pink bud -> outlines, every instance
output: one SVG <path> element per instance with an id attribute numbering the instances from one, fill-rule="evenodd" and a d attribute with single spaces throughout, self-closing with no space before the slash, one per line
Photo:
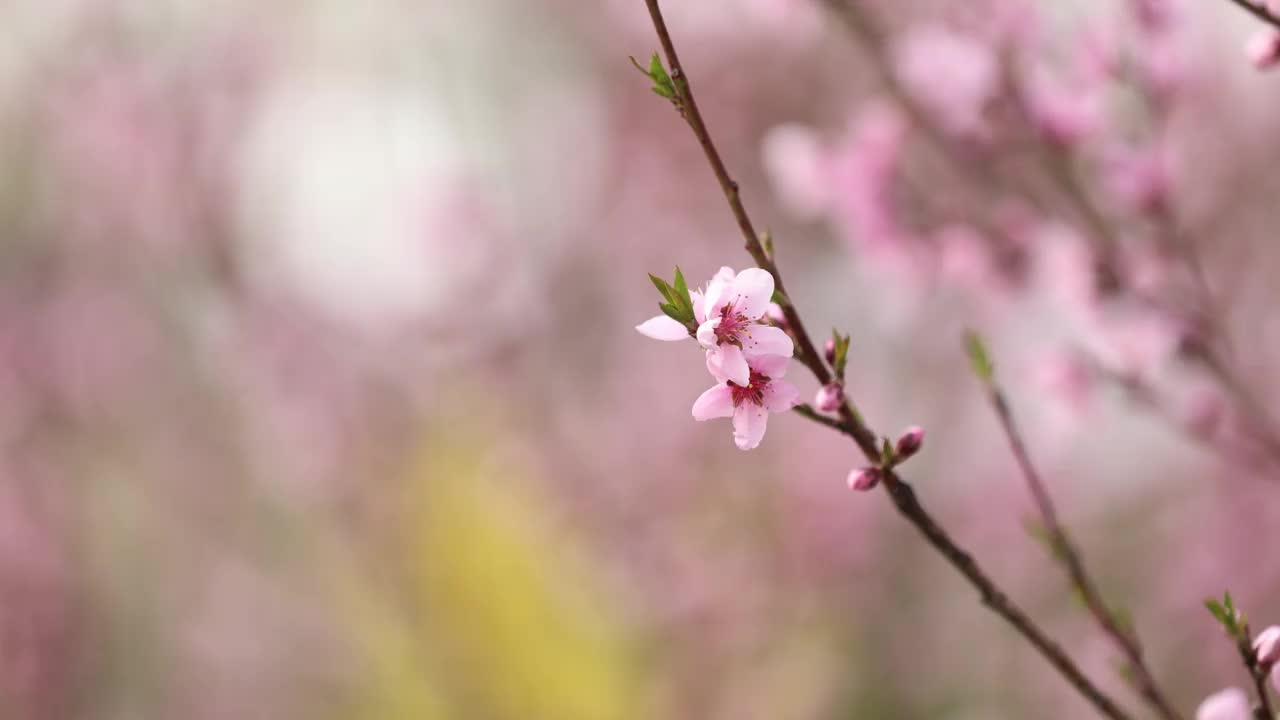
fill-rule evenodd
<path id="1" fill-rule="evenodd" d="M 814 404 L 817 409 L 823 412 L 835 412 L 843 405 L 844 398 L 842 386 L 838 383 L 829 383 L 818 390 L 815 396 Z"/>
<path id="2" fill-rule="evenodd" d="M 834 364 L 835 360 L 835 354 L 836 346 L 834 338 L 828 338 L 824 347 L 824 357 L 829 364 Z"/>
<path id="3" fill-rule="evenodd" d="M 769 321 L 776 326 L 781 327 L 785 329 L 787 325 L 786 317 L 780 305 L 776 303 L 770 303 L 766 311 L 766 316 Z"/>
<path id="4" fill-rule="evenodd" d="M 1258 664 L 1264 668 L 1268 668 L 1280 660 L 1280 626 L 1270 626 L 1257 635 L 1254 640 L 1253 647 Z"/>
<path id="5" fill-rule="evenodd" d="M 860 491 L 868 491 L 874 489 L 879 483 L 881 479 L 881 471 L 873 466 L 855 469 L 849 473 L 847 480 L 848 485 L 850 489 Z"/>
<path id="6" fill-rule="evenodd" d="M 1268 69 L 1280 62 L 1280 32 L 1273 28 L 1264 28 L 1251 37 L 1245 47 L 1245 54 L 1256 68 L 1260 70 Z"/>
<path id="7" fill-rule="evenodd" d="M 918 426 L 911 426 L 897 439 L 895 450 L 897 458 L 901 460 L 909 457 L 917 453 L 922 446 L 924 437 L 924 429 Z"/>

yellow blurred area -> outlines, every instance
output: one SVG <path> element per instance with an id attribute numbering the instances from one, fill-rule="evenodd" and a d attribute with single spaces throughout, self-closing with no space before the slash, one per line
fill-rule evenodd
<path id="1" fill-rule="evenodd" d="M 475 456 L 452 450 L 441 455 L 424 454 L 410 473 L 412 505 L 405 557 L 411 561 L 409 590 L 403 604 L 377 585 L 350 576 L 342 594 L 349 621 L 368 663 L 360 701 L 348 718 L 553 718 L 567 720 L 618 720 L 653 716 L 645 709 L 650 697 L 633 646 L 584 564 L 569 551 L 570 541 L 550 523 L 544 504 L 517 478 L 495 478 L 483 472 Z"/>

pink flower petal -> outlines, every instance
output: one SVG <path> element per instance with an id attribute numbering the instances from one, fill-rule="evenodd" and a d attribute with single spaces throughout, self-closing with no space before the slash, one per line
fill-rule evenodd
<path id="1" fill-rule="evenodd" d="M 734 414 L 732 390 L 726 384 L 719 384 L 707 390 L 698 397 L 693 406 L 692 413 L 695 420 L 704 421 L 715 418 L 729 417 Z"/>
<path id="2" fill-rule="evenodd" d="M 728 286 L 735 278 L 735 272 L 727 266 L 721 268 L 713 278 L 708 282 L 703 302 L 703 312 L 704 318 L 709 318 L 717 314 L 725 293 L 724 292 Z"/>
<path id="3" fill-rule="evenodd" d="M 636 326 L 637 331 L 646 336 L 654 339 L 666 341 L 674 341 L 683 340 L 689 337 L 689 332 L 685 327 L 675 320 L 665 315 L 659 315 Z"/>
<path id="4" fill-rule="evenodd" d="M 735 409 L 733 415 L 734 437 L 737 448 L 744 450 L 755 449 L 760 443 L 766 431 L 768 419 L 768 410 L 751 402 L 744 402 Z"/>
<path id="5" fill-rule="evenodd" d="M 719 341 L 714 332 L 723 320 L 719 317 L 713 317 L 711 320 L 701 323 L 697 331 L 696 336 L 698 341 L 703 347 L 710 348 L 715 347 Z"/>
<path id="6" fill-rule="evenodd" d="M 772 300 L 775 287 L 774 279 L 768 271 L 758 268 L 750 268 L 743 271 L 736 276 L 726 294 L 734 303 L 736 310 L 750 320 L 758 320 L 763 316 Z"/>
<path id="7" fill-rule="evenodd" d="M 765 408 L 771 412 L 785 412 L 791 410 L 797 403 L 799 392 L 794 385 L 786 381 L 772 381 L 763 389 L 762 398 Z"/>
<path id="8" fill-rule="evenodd" d="M 750 379 L 750 369 L 741 349 L 733 345 L 721 345 L 710 348 L 707 352 L 707 369 L 717 379 L 723 381 L 730 381 L 741 387 L 748 386 Z"/>
<path id="9" fill-rule="evenodd" d="M 1253 717 L 1248 697 L 1242 690 L 1233 687 L 1218 692 L 1205 699 L 1198 708 L 1196 712 L 1196 720 L 1249 720 Z"/>
<path id="10" fill-rule="evenodd" d="M 774 355 L 753 356 L 750 363 L 753 368 L 762 375 L 774 379 L 785 377 L 790 358 L 784 356 Z"/>
<path id="11" fill-rule="evenodd" d="M 750 325 L 741 332 L 740 339 L 742 340 L 744 353 L 750 356 L 770 355 L 786 357 L 791 357 L 794 352 L 794 345 L 790 336 L 780 328 L 764 325 Z"/>

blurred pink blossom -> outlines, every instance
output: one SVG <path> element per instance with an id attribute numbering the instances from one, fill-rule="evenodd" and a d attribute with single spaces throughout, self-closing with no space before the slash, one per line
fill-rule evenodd
<path id="1" fill-rule="evenodd" d="M 1245 47 L 1245 54 L 1253 65 L 1260 70 L 1270 69 L 1280 63 L 1280 30 L 1269 27 L 1258 29 L 1250 38 Z"/>
<path id="2" fill-rule="evenodd" d="M 832 201 L 832 189 L 829 162 L 813 130 L 796 124 L 776 126 L 765 135 L 762 145 L 762 161 L 774 188 L 784 205 L 799 218 L 812 220 L 828 209 Z"/>
<path id="3" fill-rule="evenodd" d="M 947 130 L 958 135 L 973 136 L 981 134 L 983 127 L 982 117 L 985 106 L 995 95 L 998 82 L 998 67 L 991 48 L 978 40 L 938 25 L 918 25 L 909 29 L 894 49 L 895 66 L 902 83 Z"/>

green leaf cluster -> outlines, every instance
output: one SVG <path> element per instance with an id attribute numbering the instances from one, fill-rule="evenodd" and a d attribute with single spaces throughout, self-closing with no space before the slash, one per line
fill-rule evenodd
<path id="1" fill-rule="evenodd" d="M 834 346 L 834 352 L 832 360 L 832 366 L 838 379 L 843 378 L 845 374 L 845 369 L 847 364 L 848 354 L 851 339 L 849 335 L 842 335 L 834 329 L 832 333 L 832 338 Z"/>
<path id="2" fill-rule="evenodd" d="M 634 57 L 630 57 L 632 64 L 643 74 L 653 82 L 652 92 L 673 102 L 678 102 L 677 92 L 672 79 L 665 68 L 657 52 L 652 55 L 647 69 L 640 64 Z"/>
<path id="3" fill-rule="evenodd" d="M 664 300 L 658 304 L 660 309 L 664 314 L 689 328 L 691 335 L 695 333 L 697 325 L 687 283 L 680 269 L 676 267 L 672 284 L 652 274 L 648 275 Z"/>
<path id="4" fill-rule="evenodd" d="M 1247 642 L 1247 621 L 1243 614 L 1236 609 L 1231 596 L 1229 592 L 1225 592 L 1221 601 L 1212 598 L 1205 600 L 1205 606 L 1214 618 L 1221 624 L 1228 635 L 1238 641 Z"/>
<path id="5" fill-rule="evenodd" d="M 982 337 L 976 332 L 970 330 L 965 332 L 964 343 L 973 373 L 985 384 L 991 384 L 994 379 L 994 365 Z"/>

